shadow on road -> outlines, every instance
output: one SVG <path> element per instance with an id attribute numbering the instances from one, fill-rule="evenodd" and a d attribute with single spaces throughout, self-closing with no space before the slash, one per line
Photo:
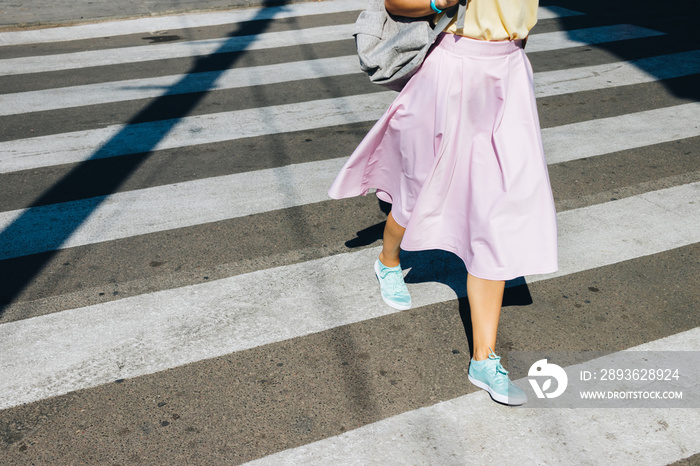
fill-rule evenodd
<path id="1" fill-rule="evenodd" d="M 209 55 L 197 58 L 191 68 L 181 80 L 166 90 L 160 98 L 155 99 L 127 122 L 122 130 L 94 152 L 89 159 L 79 164 L 33 202 L 16 220 L 0 233 L 0 244 L 8 244 L 17 240 L 24 232 L 33 231 L 42 234 L 41 240 L 51 251 L 22 258 L 21 266 L 11 269 L 2 267 L 8 277 L 0 277 L 3 286 L 0 292 L 0 305 L 11 304 L 53 258 L 58 250 L 98 207 L 104 203 L 149 157 L 160 141 L 164 139 L 183 118 L 187 117 L 213 88 L 218 77 L 238 61 L 245 51 L 223 53 L 234 38 L 243 35 L 253 36 L 265 32 L 272 22 L 264 10 L 260 10 L 259 16 L 241 24 L 238 29 L 230 34 L 230 40 L 224 42 L 218 50 Z M 121 163 L 112 165 L 115 170 L 101 180 L 100 189 L 103 195 L 81 201 L 83 209 L 71 211 L 71 217 L 62 219 L 62 228 L 56 229 L 56 223 L 50 216 L 34 214 L 31 208 L 50 204 L 72 188 L 90 180 L 93 172 L 90 162 L 108 157 L 115 153 L 120 153 L 121 148 L 136 145 L 146 149 L 137 156 L 124 157 Z M 166 106 L 169 119 L 162 121 L 155 131 L 134 136 L 131 125 L 147 120 L 153 115 L 162 113 Z M 204 91 L 180 96 L 177 107 L 172 107 L 171 90 L 189 88 L 192 83 L 202 87 Z M 266 0 L 263 6 L 283 6 L 287 1 Z M 4 312 L 4 305 L 0 310 L 0 318 Z"/>
<path id="2" fill-rule="evenodd" d="M 683 77 L 667 79 L 666 69 L 635 62 L 640 59 L 682 52 L 697 51 L 700 46 L 700 37 L 697 33 L 697 23 L 700 16 L 700 3 L 695 0 L 677 0 L 673 2 L 661 3 L 654 0 L 542 0 L 540 6 L 557 6 L 585 14 L 583 15 L 558 18 L 561 28 L 570 32 L 578 29 L 595 25 L 612 25 L 629 24 L 664 33 L 664 35 L 638 39 L 617 41 L 597 44 L 586 51 L 593 49 L 605 51 L 616 57 L 616 61 L 630 61 L 641 70 L 657 78 L 674 96 L 700 102 L 700 88 L 697 84 L 698 74 Z"/>

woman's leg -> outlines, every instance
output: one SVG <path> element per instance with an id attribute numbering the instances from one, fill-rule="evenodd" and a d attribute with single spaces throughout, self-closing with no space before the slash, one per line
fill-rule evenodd
<path id="1" fill-rule="evenodd" d="M 410 295 L 403 278 L 403 273 L 400 267 L 399 255 L 400 251 L 400 244 L 405 231 L 394 219 L 391 213 L 389 213 L 385 227 L 384 232 L 383 248 L 379 256 L 379 260 L 374 265 L 375 273 L 379 282 L 382 299 L 390 306 L 398 310 L 406 310 L 411 308 L 412 302 Z"/>
<path id="2" fill-rule="evenodd" d="M 527 402 L 527 397 L 524 391 L 511 382 L 506 371 L 499 362 L 501 358 L 496 356 L 489 360 L 490 348 L 495 350 L 495 345 L 505 283 L 504 281 L 487 280 L 468 275 L 467 282 L 467 290 L 471 313 L 474 348 L 473 360 L 469 364 L 469 380 L 477 386 L 488 391 L 491 397 L 498 402 L 510 405 L 520 405 Z"/>
<path id="3" fill-rule="evenodd" d="M 487 359 L 490 352 L 489 347 L 495 350 L 495 345 L 504 291 L 505 282 L 482 279 L 468 273 L 467 282 L 467 291 L 471 314 L 474 352 L 473 359 L 478 361 Z"/>
<path id="4" fill-rule="evenodd" d="M 405 228 L 401 227 L 394 219 L 391 212 L 390 212 L 387 219 L 383 235 L 383 248 L 378 258 L 385 267 L 394 267 L 398 266 L 400 262 L 399 258 L 400 246 L 405 230 Z"/>

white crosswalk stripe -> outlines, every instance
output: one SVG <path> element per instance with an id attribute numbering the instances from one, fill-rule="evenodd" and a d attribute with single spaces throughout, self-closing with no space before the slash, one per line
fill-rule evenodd
<path id="1" fill-rule="evenodd" d="M 295 46 L 352 39 L 354 24 L 334 25 L 299 30 L 257 34 L 253 36 L 238 36 L 222 39 L 212 39 L 168 44 L 148 45 L 103 51 L 90 51 L 35 57 L 25 57 L 0 60 L 0 76 L 6 76 L 93 67 L 179 58 L 184 58 L 236 52 Z M 657 36 L 661 33 L 637 26 L 629 25 L 605 26 L 567 32 L 560 31 L 535 35 L 528 41 L 528 51 L 533 52 L 541 52 L 607 42 Z"/>
<path id="2" fill-rule="evenodd" d="M 90 39 L 96 38 L 171 30 L 223 25 L 248 21 L 290 18 L 301 16 L 327 14 L 351 11 L 358 11 L 364 8 L 364 4 L 357 0 L 329 0 L 321 2 L 311 2 L 264 8 L 253 8 L 241 10 L 138 19 L 115 22 L 13 32 L 0 32 L 0 46 L 33 44 Z M 580 13 L 557 6 L 539 7 L 538 16 L 539 20 L 582 15 Z"/>
<path id="3" fill-rule="evenodd" d="M 0 361 L 0 410 L 10 410 L 25 403 L 38 403 L 79 390 L 91 390 L 119 379 L 150 377 L 167 370 L 322 332 L 400 313 L 384 305 L 376 296 L 376 279 L 367 269 L 380 250 L 377 246 L 269 267 L 220 279 L 68 308 L 44 311 L 0 323 L 3 357 Z M 503 411 L 481 391 L 410 411 L 257 460 L 251 464 L 460 464 L 465 457 L 478 464 L 492 462 L 568 463 L 583 451 L 589 463 L 662 464 L 700 452 L 700 441 L 685 429 L 652 429 L 660 412 L 669 423 L 687 423 L 691 432 L 700 428 L 698 418 L 680 410 L 529 410 Z M 114 244 L 138 238 L 148 242 L 151 235 L 244 218 L 253 223 L 258 215 L 330 201 L 326 190 L 349 154 L 327 153 L 303 162 L 241 172 L 159 183 L 92 197 L 0 211 L 0 263 L 42 262 L 42 255 Z M 311 101 L 271 103 L 241 110 L 210 108 L 195 115 L 161 119 L 131 124 L 124 123 L 28 138 L 5 134 L 0 145 L 0 183 L 42 171 L 50 176 L 74 164 L 148 156 L 154 152 L 236 142 L 303 131 L 325 130 L 378 119 L 397 94 L 387 91 L 331 96 L 320 92 Z M 558 213 L 560 270 L 553 274 L 526 278 L 528 283 L 543 282 L 692 246 L 700 242 L 700 181 L 693 181 Z M 213 91 L 233 93 L 240 89 L 279 84 L 293 86 L 323 78 L 359 74 L 356 56 L 315 57 L 309 59 L 197 73 L 87 81 L 0 95 L 0 116 L 4 121 L 29 115 L 44 124 L 42 112 L 76 109 L 99 113 L 102 105 Z M 636 151 L 633 157 L 653 146 L 691 141 L 700 136 L 700 103 L 681 99 L 670 100 L 611 116 L 557 124 L 542 131 L 549 166 Z M 352 40 L 352 23 L 232 37 L 0 59 L 0 78 L 7 81 L 58 70 L 96 73 L 103 67 L 235 52 L 251 52 Z M 0 33 L 0 48 L 57 43 L 179 29 L 191 29 L 357 11 L 363 6 L 355 0 L 333 0 L 236 11 L 144 19 L 32 31 Z M 552 99 L 592 91 L 614 91 L 664 80 L 687 79 L 700 74 L 700 50 L 688 50 L 535 73 L 536 95 Z M 540 55 L 581 46 L 604 46 L 614 42 L 660 38 L 664 33 L 627 23 L 532 34 L 526 51 Z M 407 271 L 415 307 L 434 306 L 466 296 L 463 269 L 448 254 L 434 254 L 432 262 Z M 698 327 L 641 345 L 635 349 L 700 350 Z M 539 19 L 582 17 L 581 13 L 557 7 L 540 7 Z M 522 449 L 502 449 L 488 439 L 505 435 L 522 439 Z M 612 435 L 595 448 L 580 442 L 602 430 Z M 628 432 L 645 433 L 653 440 L 641 446 Z M 570 441 L 566 447 L 552 440 L 553 434 Z M 682 155 L 669 153 L 667 162 Z M 517 429 L 529 424 L 530 433 Z"/>
<path id="4" fill-rule="evenodd" d="M 356 0 L 333 0 L 321 2 L 311 2 L 264 8 L 252 8 L 243 10 L 223 11 L 207 13 L 145 18 L 124 21 L 13 32 L 0 32 L 0 46 L 34 44 L 91 39 L 124 35 L 203 27 L 241 23 L 246 21 L 291 18 L 302 16 L 326 14 L 361 10 L 363 5 Z M 577 14 L 563 9 L 554 9 L 562 16 Z M 551 11 L 548 9 L 543 9 L 545 14 Z"/>
<path id="5" fill-rule="evenodd" d="M 223 220 L 327 200 L 327 189 L 344 163 L 345 157 L 246 173 L 230 175 L 114 194 L 105 199 L 89 199 L 0 213 L 0 228 L 6 241 L 0 247 L 0 259 L 89 244 Z M 555 127 L 543 130 L 543 137 L 549 163 L 559 163 L 681 139 L 700 136 L 700 103 L 692 103 L 679 106 Z M 225 140 L 237 134 L 230 129 L 243 120 L 248 126 L 239 137 L 248 137 L 280 132 L 279 128 L 290 131 L 368 120 L 376 120 L 392 100 L 394 93 L 383 93 L 336 100 L 325 110 L 324 102 L 316 101 L 281 109 L 261 109 L 254 111 L 233 112 L 229 118 L 217 117 L 219 137 L 203 130 L 196 138 L 190 136 L 193 127 L 212 129 L 214 123 L 198 121 L 189 125 L 185 120 L 170 135 L 175 141 L 171 143 L 167 137 L 160 142 L 158 148 L 182 147 L 201 141 Z M 63 238 L 61 232 L 72 231 L 69 239 L 54 243 L 51 238 Z M 84 144 L 91 137 L 75 135 L 70 138 Z M 271 120 L 278 124 L 267 128 L 264 123 Z M 155 130 L 146 130 L 143 134 L 153 134 Z M 54 152 L 59 150 L 54 139 Z"/>
<path id="6" fill-rule="evenodd" d="M 373 276 L 363 272 L 380 250 L 367 250 L 238 276 L 223 280 L 145 295 L 7 324 L 0 326 L 0 338 L 7 343 L 6 358 L 11 363 L 0 368 L 1 391 L 0 409 L 124 378 L 134 377 L 213 357 L 304 335 L 394 312 L 372 295 L 376 285 Z M 558 216 L 561 243 L 560 270 L 549 277 L 569 274 L 700 242 L 700 210 L 693 204 L 700 192 L 700 182 L 613 202 L 565 212 Z M 457 297 L 450 288 L 435 282 L 428 282 L 414 286 L 415 306 L 425 306 Z M 427 276 L 454 275 L 458 270 L 445 270 L 440 263 L 419 271 Z M 265 294 L 250 295 L 256 283 L 269 283 Z M 143 360 L 142 354 L 149 354 L 149 360 Z"/>
<path id="7" fill-rule="evenodd" d="M 668 79 L 700 73 L 700 50 L 691 51 L 640 59 L 628 62 L 617 62 L 604 65 L 599 65 L 539 73 L 536 74 L 535 90 L 537 97 L 545 97 L 608 88 L 646 83 L 662 79 Z"/>
<path id="8" fill-rule="evenodd" d="M 275 134 L 375 120 L 379 118 L 396 95 L 392 91 L 379 93 L 220 113 L 130 125 L 117 125 L 101 129 L 60 134 L 0 143 L 0 152 L 5 154 L 0 163 L 0 172 L 9 172 L 118 156 Z M 697 136 L 700 132 L 697 122 L 700 106 L 696 102 L 672 107 L 568 125 L 564 127 L 546 129 L 543 134 L 548 159 L 553 163 Z M 616 130 L 613 124 L 619 124 L 637 137 L 633 138 Z M 597 131 L 603 131 L 610 139 L 597 139 Z M 581 146 L 583 142 L 591 142 L 591 146 Z"/>
<path id="9" fill-rule="evenodd" d="M 0 76 L 5 76 L 113 65 L 180 58 L 185 58 L 227 53 L 285 47 L 344 40 L 352 36 L 352 23 L 338 26 L 323 26 L 309 29 L 264 33 L 252 36 L 236 36 L 228 38 L 213 39 L 166 44 L 138 46 L 106 51 L 90 51 L 35 57 L 25 57 L 0 60 Z"/>
<path id="10" fill-rule="evenodd" d="M 0 116 L 85 106 L 157 97 L 163 95 L 176 95 L 197 92 L 230 89 L 359 73 L 357 56 L 348 56 L 228 70 L 222 73 L 213 72 L 109 82 L 79 86 L 0 95 Z M 691 51 L 636 60 L 632 62 L 619 62 L 571 69 L 536 73 L 535 87 L 537 96 L 542 97 L 643 83 L 700 73 L 700 51 Z"/>
<path id="11" fill-rule="evenodd" d="M 571 451 L 578 451 L 584 460 L 593 464 L 613 462 L 619 464 L 664 464 L 684 458 L 685 454 L 676 447 L 676 441 L 695 451 L 700 450 L 700 439 L 689 432 L 700 430 L 700 417 L 687 414 L 688 409 L 666 410 L 662 413 L 666 423 L 685 426 L 690 429 L 658 429 L 660 410 L 647 409 L 629 410 L 601 409 L 571 409 L 566 414 L 554 409 L 522 409 L 505 411 L 489 401 L 486 393 L 481 391 L 387 419 L 344 434 L 247 463 L 251 466 L 338 463 L 349 465 L 378 464 L 391 464 L 399 457 L 408 464 L 460 464 L 464 461 L 475 464 L 490 464 L 497 458 L 503 464 L 539 464 L 545 459 L 555 465 L 572 461 Z M 696 329 L 632 348 L 640 351 L 690 349 L 700 350 L 700 330 Z M 639 431 L 646 432 L 645 441 L 631 445 L 620 445 L 619 439 Z M 505 448 L 501 438 L 529 447 Z M 567 444 L 551 441 L 558 437 L 567 438 Z M 583 439 L 597 438 L 595 448 Z M 523 432 L 522 425 L 528 425 L 528 432 Z"/>

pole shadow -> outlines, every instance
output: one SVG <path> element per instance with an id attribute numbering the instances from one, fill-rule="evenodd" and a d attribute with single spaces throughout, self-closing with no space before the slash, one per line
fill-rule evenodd
<path id="1" fill-rule="evenodd" d="M 4 284 L 0 294 L 0 318 L 4 313 L 6 305 L 11 304 L 56 255 L 58 250 L 98 207 L 104 203 L 153 153 L 159 143 L 177 126 L 180 121 L 191 113 L 200 102 L 215 86 L 216 80 L 245 54 L 246 50 L 227 52 L 229 43 L 242 35 L 253 36 L 266 32 L 275 18 L 270 18 L 264 8 L 273 6 L 282 7 L 287 1 L 265 0 L 258 15 L 244 23 L 228 35 L 229 40 L 223 42 L 220 48 L 209 55 L 198 57 L 182 79 L 164 91 L 161 97 L 155 99 L 130 119 L 119 132 L 94 152 L 90 158 L 80 163 L 34 201 L 6 228 L 0 233 L 0 245 L 22 241 L 30 251 L 38 241 L 52 250 L 46 252 L 23 255 L 22 266 L 6 272 L 9 276 L 0 276 L 0 283 Z M 138 147 L 138 153 L 125 157 L 122 163 L 114 165 L 114 171 L 104 179 L 100 187 L 104 195 L 81 200 L 81 208 L 61 217 L 61 228 L 57 228 L 58 219 L 45 215 L 37 215 L 33 208 L 49 205 L 72 187 L 80 184 L 82 180 L 89 180 L 92 170 L 90 162 L 123 153 L 125 147 Z M 162 113 L 165 106 L 170 118 L 161 120 L 154 131 L 134 131 L 132 125 L 149 119 L 151 115 Z M 180 96 L 177 108 L 170 105 L 172 96 L 178 89 L 187 88 L 195 84 L 205 90 Z M 25 238 L 28 231 L 35 233 L 31 238 Z"/>

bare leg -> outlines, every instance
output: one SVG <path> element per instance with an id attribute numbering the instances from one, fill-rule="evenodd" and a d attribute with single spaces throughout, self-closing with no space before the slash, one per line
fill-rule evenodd
<path id="1" fill-rule="evenodd" d="M 400 262 L 399 258 L 400 248 L 400 244 L 406 228 L 401 227 L 394 219 L 390 211 L 388 216 L 383 235 L 383 246 L 382 251 L 379 256 L 379 259 L 384 266 L 389 267 L 393 267 L 398 266 Z"/>
<path id="2" fill-rule="evenodd" d="M 486 360 L 490 352 L 489 347 L 495 350 L 495 345 L 504 291 L 505 282 L 482 279 L 469 274 L 467 278 L 467 291 L 471 314 L 474 350 L 473 359 L 478 360 Z"/>

